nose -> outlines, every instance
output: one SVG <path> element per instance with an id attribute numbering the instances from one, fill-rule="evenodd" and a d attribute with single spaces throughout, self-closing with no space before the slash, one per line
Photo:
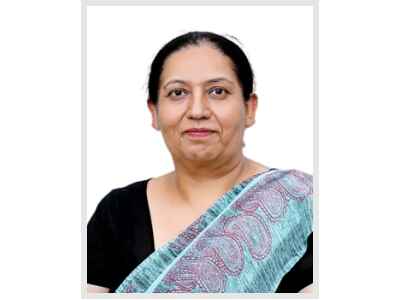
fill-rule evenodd
<path id="1" fill-rule="evenodd" d="M 211 113 L 209 105 L 207 96 L 204 95 L 200 92 L 196 93 L 193 93 L 193 94 L 188 111 L 188 118 L 195 120 L 203 119 L 207 119 L 210 117 Z"/>

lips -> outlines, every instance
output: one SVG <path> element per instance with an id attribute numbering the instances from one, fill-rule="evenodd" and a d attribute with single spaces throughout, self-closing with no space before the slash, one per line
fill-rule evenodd
<path id="1" fill-rule="evenodd" d="M 215 131 L 207 128 L 190 128 L 192 129 L 185 130 L 184 133 L 191 137 L 197 138 L 201 138 L 210 136 L 211 134 L 215 133 Z"/>

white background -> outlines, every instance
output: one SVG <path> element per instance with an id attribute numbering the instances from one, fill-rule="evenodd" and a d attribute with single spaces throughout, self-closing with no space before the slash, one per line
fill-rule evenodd
<path id="1" fill-rule="evenodd" d="M 0 276 L 2 299 L 80 299 L 81 288 L 80 99 L 80 1 L 49 1 L 9 1 L 0 7 L 0 131 L 1 135 L 0 158 L 1 205 L 0 230 L 1 237 Z M 394 299 L 398 298 L 399 210 L 398 174 L 400 149 L 398 139 L 400 91 L 400 42 L 398 36 L 400 3 L 396 0 L 366 1 L 336 0 L 320 2 L 320 244 L 320 299 Z"/>
<path id="2" fill-rule="evenodd" d="M 87 215 L 91 216 L 96 205 L 112 188 L 124 186 L 132 182 L 167 173 L 173 170 L 172 161 L 159 132 L 150 127 L 150 115 L 147 109 L 147 80 L 151 62 L 158 50 L 172 38 L 192 30 L 212 31 L 217 33 L 234 35 L 240 40 L 254 70 L 259 104 L 255 126 L 245 131 L 245 155 L 270 167 L 283 168 L 294 168 L 313 174 L 313 8 L 309 6 L 222 6 L 210 7 L 176 6 L 172 7 L 136 6 L 89 6 L 88 10 L 87 111 L 88 182 Z M 158 22 L 149 22 L 150 18 Z"/>

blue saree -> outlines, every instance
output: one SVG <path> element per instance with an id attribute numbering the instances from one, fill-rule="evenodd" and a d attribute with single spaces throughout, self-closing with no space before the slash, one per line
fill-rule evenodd
<path id="1" fill-rule="evenodd" d="M 122 293 L 266 293 L 275 291 L 283 277 L 305 253 L 307 246 L 307 239 L 312 232 L 313 221 L 312 204 L 312 176 L 296 170 L 271 170 L 259 174 L 235 186 L 220 198 L 202 215 L 175 239 L 162 246 L 148 257 L 128 275 L 115 292 Z"/>

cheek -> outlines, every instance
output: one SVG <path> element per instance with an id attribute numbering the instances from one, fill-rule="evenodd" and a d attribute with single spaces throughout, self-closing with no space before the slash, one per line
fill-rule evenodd
<path id="1" fill-rule="evenodd" d="M 165 132 L 165 134 L 170 134 L 175 131 L 179 131 L 180 121 L 181 121 L 183 112 L 181 112 L 179 108 L 173 107 L 161 107 L 159 113 L 159 124 L 161 128 L 161 130 Z"/>
<path id="2" fill-rule="evenodd" d="M 223 132 L 223 136 L 225 139 L 229 139 L 236 135 L 239 135 L 240 133 L 243 129 L 245 125 L 244 123 L 245 121 L 245 116 L 243 110 L 239 107 L 235 108 L 237 109 L 233 109 L 225 110 L 224 113 L 217 114 L 217 117 L 222 128 Z"/>

